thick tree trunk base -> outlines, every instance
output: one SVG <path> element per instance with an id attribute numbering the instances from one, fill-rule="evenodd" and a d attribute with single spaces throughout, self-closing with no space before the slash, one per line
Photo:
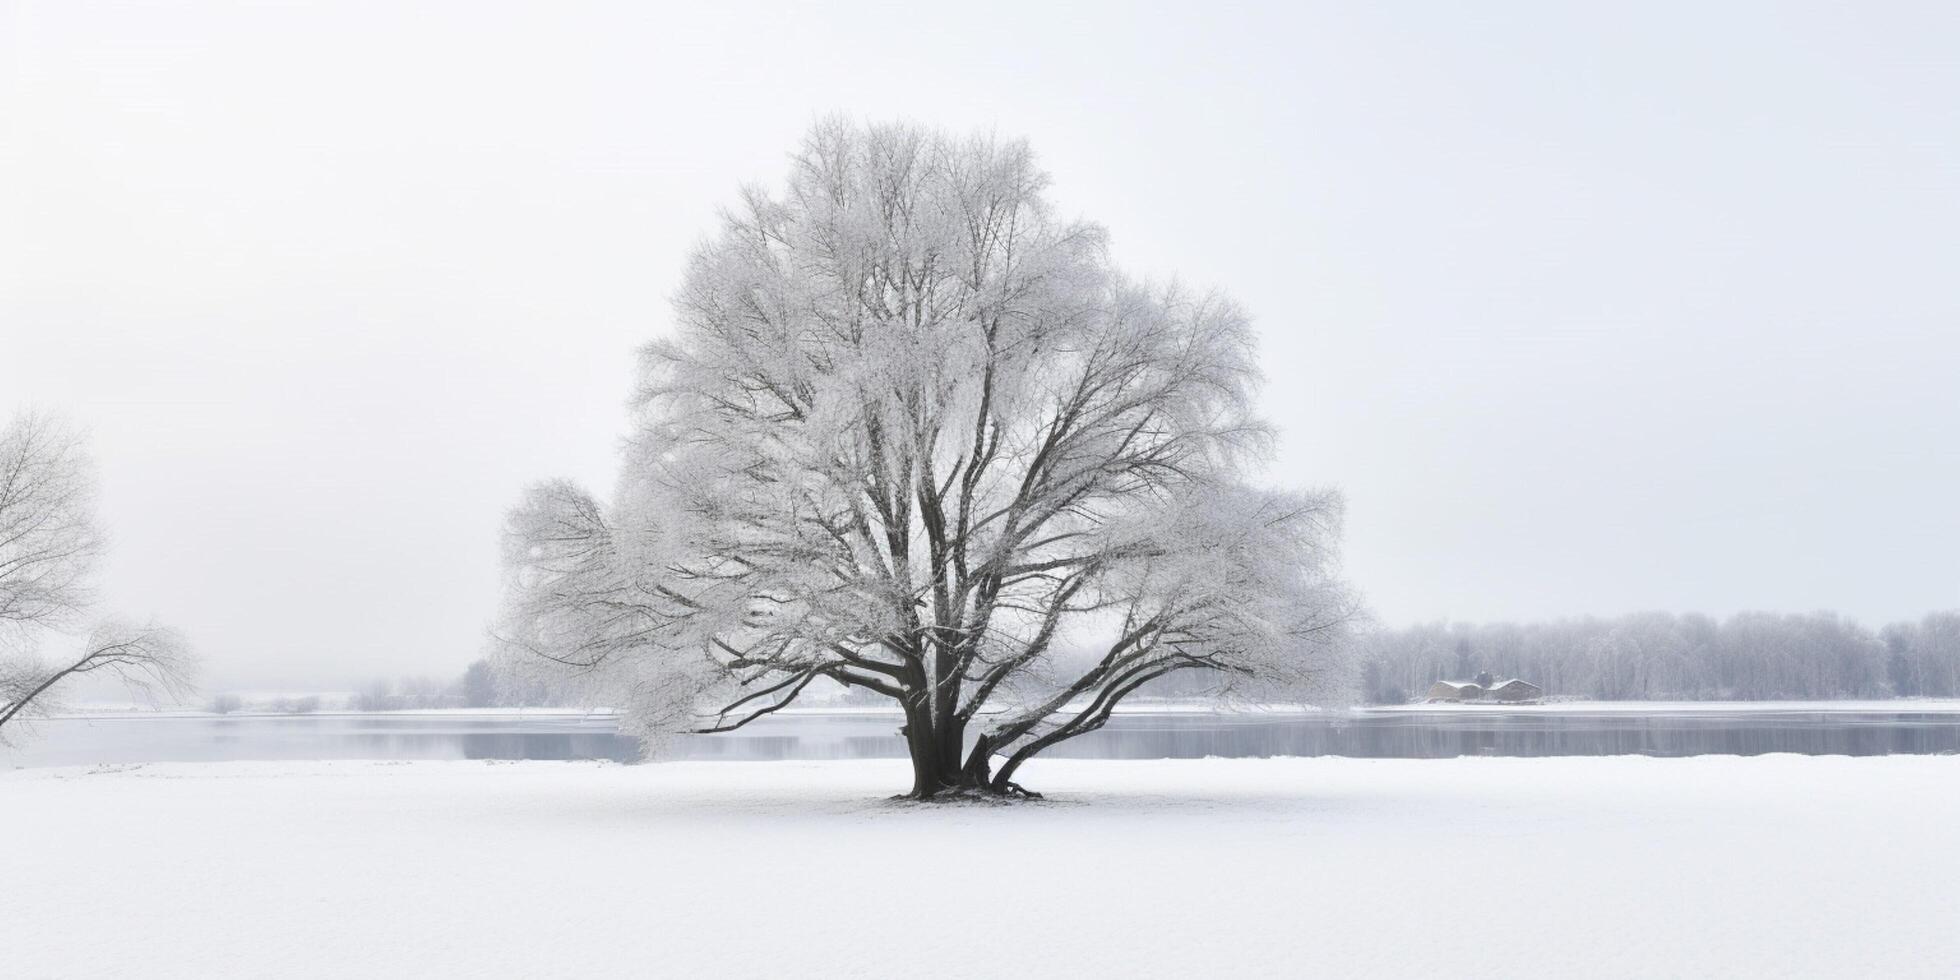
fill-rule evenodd
<path id="1" fill-rule="evenodd" d="M 991 772 L 986 764 L 970 762 L 967 767 L 952 773 L 916 772 L 913 790 L 894 799 L 929 802 L 1040 800 L 1042 795 Z"/>
<path id="2" fill-rule="evenodd" d="M 987 736 L 982 736 L 961 762 L 961 725 L 946 731 L 935 731 L 913 712 L 899 732 L 907 741 L 914 779 L 911 791 L 893 799 L 915 802 L 976 802 L 995 803 L 1017 800 L 1041 800 L 1041 794 L 1030 791 L 1010 780 L 1021 759 L 1011 759 L 1007 767 L 995 773 L 993 745 Z"/>
<path id="3" fill-rule="evenodd" d="M 1025 801 L 1039 801 L 1044 799 L 1042 794 L 1028 790 L 1018 784 L 1008 783 L 1003 786 L 962 784 L 942 786 L 925 793 L 916 791 L 892 797 L 890 801 L 908 803 L 1002 805 Z"/>

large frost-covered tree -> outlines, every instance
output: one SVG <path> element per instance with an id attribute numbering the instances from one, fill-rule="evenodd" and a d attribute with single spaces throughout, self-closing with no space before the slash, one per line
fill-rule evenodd
<path id="1" fill-rule="evenodd" d="M 1166 674 L 1203 674 L 1214 697 L 1259 702 L 1320 700 L 1346 691 L 1352 602 L 1336 571 L 1340 502 L 1335 493 L 1261 490 L 1247 476 L 1272 436 L 1252 408 L 1259 367 L 1247 314 L 1224 296 L 1132 281 L 1110 265 L 1102 227 L 1059 217 L 1043 196 L 1046 178 L 1023 143 L 831 120 L 806 136 L 783 193 L 750 188 L 687 267 L 671 337 L 645 348 L 633 434 L 610 502 L 561 481 L 534 487 L 507 522 L 508 597 L 500 638 L 511 650 L 590 680 L 646 736 L 731 730 L 783 707 L 821 680 L 888 696 L 903 712 L 917 798 L 946 792 L 1016 793 L 1015 771 L 1039 751 L 1102 726 L 1125 697 Z"/>
<path id="2" fill-rule="evenodd" d="M 11 734 L 11 726 L 48 710 L 58 685 L 77 676 L 113 674 L 135 687 L 180 690 L 191 664 L 179 636 L 170 629 L 115 620 L 87 621 L 94 597 L 89 584 L 104 543 L 94 517 L 95 477 L 81 437 L 54 417 L 27 412 L 0 429 L 0 739 Z M 50 661 L 40 654 L 43 647 L 59 643 L 83 632 L 79 649 Z"/>

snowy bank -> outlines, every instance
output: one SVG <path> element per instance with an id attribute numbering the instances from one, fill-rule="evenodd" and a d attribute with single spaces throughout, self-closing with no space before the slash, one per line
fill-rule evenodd
<path id="1" fill-rule="evenodd" d="M 1634 976 L 1681 975 L 1954 976 L 1960 969 L 1960 757 L 1603 759 L 1036 761 L 1025 775 L 1052 803 L 998 807 L 900 805 L 883 798 L 907 783 L 904 761 L 618 765 L 575 763 L 232 763 L 0 772 L 0 839 L 33 843 L 0 853 L 5 976 L 905 976 L 929 963 L 935 976 Z"/>

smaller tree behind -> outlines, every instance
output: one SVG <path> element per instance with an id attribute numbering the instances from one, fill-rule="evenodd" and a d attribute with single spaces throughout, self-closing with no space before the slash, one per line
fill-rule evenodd
<path id="1" fill-rule="evenodd" d="M 80 436 L 51 417 L 29 413 L 12 420 L 0 433 L 0 739 L 12 733 L 7 727 L 51 709 L 51 696 L 59 684 L 75 676 L 108 673 L 141 691 L 183 694 L 191 662 L 179 634 L 166 628 L 111 619 L 87 624 L 94 598 L 90 581 L 105 544 L 94 518 L 95 473 Z M 38 653 L 44 644 L 80 632 L 84 638 L 79 653 L 49 661 Z"/>

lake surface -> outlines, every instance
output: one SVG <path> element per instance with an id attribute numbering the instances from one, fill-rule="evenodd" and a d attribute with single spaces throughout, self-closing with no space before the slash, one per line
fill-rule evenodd
<path id="1" fill-rule="evenodd" d="M 1049 757 L 1129 759 L 1330 755 L 1372 758 L 1442 758 L 1462 756 L 1745 755 L 1776 753 L 1855 756 L 1960 753 L 1960 712 L 1897 710 L 1636 709 L 1607 711 L 1480 707 L 1455 710 L 1372 710 L 1346 714 L 1284 713 L 1139 712 L 1120 714 L 1103 730 L 1052 748 Z M 0 768 L 184 761 L 347 759 L 636 760 L 635 741 L 618 734 L 613 716 L 555 714 L 493 715 L 402 713 L 224 717 L 115 715 L 41 720 L 14 749 L 0 748 Z M 896 714 L 806 711 L 768 716 L 735 733 L 678 739 L 670 758 L 728 760 L 838 759 L 904 757 Z"/>

